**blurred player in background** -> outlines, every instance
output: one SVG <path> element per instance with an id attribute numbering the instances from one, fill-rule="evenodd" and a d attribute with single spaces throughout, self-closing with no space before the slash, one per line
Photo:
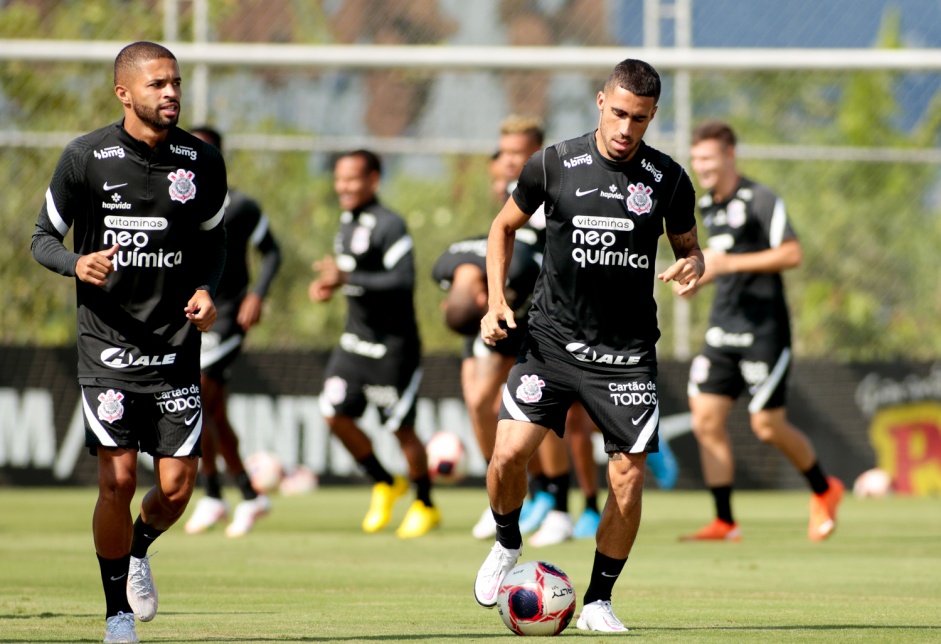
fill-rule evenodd
<path id="1" fill-rule="evenodd" d="M 222 484 L 216 457 L 220 454 L 244 499 L 236 506 L 232 521 L 226 528 L 227 537 L 239 537 L 250 531 L 257 519 L 267 514 L 271 508 L 270 498 L 254 489 L 239 453 L 239 440 L 227 416 L 227 383 L 231 375 L 231 368 L 241 351 L 245 335 L 261 318 L 263 301 L 281 262 L 280 248 L 270 230 L 268 218 L 254 200 L 237 190 L 230 190 L 226 210 L 227 262 L 215 296 L 217 318 L 213 330 L 203 334 L 201 356 L 201 382 L 203 409 L 206 414 L 201 441 L 202 455 L 201 472 L 206 491 L 185 526 L 186 534 L 199 534 L 229 516 L 229 507 L 222 497 Z M 189 130 L 195 136 L 222 151 L 222 135 L 212 127 L 200 126 Z M 247 252 L 250 245 L 261 254 L 261 262 L 253 288 L 249 291 L 249 272 Z"/>
<path id="2" fill-rule="evenodd" d="M 837 508 L 845 488 L 837 478 L 825 476 L 808 437 L 788 422 L 786 415 L 787 378 L 791 362 L 791 334 L 781 272 L 798 266 L 802 258 L 801 246 L 788 220 L 783 201 L 768 188 L 740 175 L 736 165 L 736 135 L 728 124 L 710 120 L 693 131 L 690 163 L 701 187 L 708 191 L 698 204 L 709 233 L 705 273 L 697 286 L 686 294 L 691 297 L 703 285 L 712 282 L 716 285 L 703 352 L 691 362 L 689 390 L 693 429 L 698 442 L 705 483 L 714 497 L 717 519 L 684 540 L 739 540 L 741 534 L 730 507 L 735 464 L 726 424 L 729 413 L 737 397 L 747 388 L 752 432 L 762 441 L 777 447 L 804 476 L 812 490 L 808 536 L 813 541 L 825 540 L 835 529 Z"/>
<path id="3" fill-rule="evenodd" d="M 99 491 L 92 526 L 106 602 L 106 642 L 138 642 L 134 618 L 149 622 L 156 615 L 158 598 L 147 553 L 150 544 L 183 515 L 197 476 L 203 419 L 200 403 L 199 366 L 200 334 L 209 330 L 217 316 L 212 298 L 225 262 L 224 204 L 227 190 L 225 165 L 218 150 L 179 129 L 181 72 L 173 53 L 158 44 L 138 41 L 122 49 L 114 61 L 114 90 L 123 107 L 123 120 L 71 141 L 64 151 L 54 173 L 33 235 L 32 254 L 45 267 L 77 280 L 79 374 L 87 447 L 97 458 Z M 138 518 L 132 522 L 130 506 L 137 489 L 138 451 L 153 455 L 156 484 L 142 496 Z M 68 251 L 62 240 L 73 226 L 76 252 Z"/>
<path id="4" fill-rule="evenodd" d="M 308 296 L 315 302 L 327 301 L 337 289 L 347 296 L 348 314 L 345 330 L 325 369 L 321 407 L 330 429 L 374 482 L 371 505 L 361 525 L 368 534 L 379 531 L 389 523 L 395 501 L 408 491 L 408 480 L 390 474 L 375 456 L 372 443 L 356 422 L 370 402 L 378 409 L 383 429 L 393 431 L 408 462 L 409 475 L 416 488 L 416 498 L 395 534 L 402 538 L 420 537 L 440 524 L 440 513 L 431 501 L 431 486 L 425 449 L 414 429 L 417 395 L 421 379 L 419 336 L 413 301 L 415 276 L 412 240 L 402 217 L 381 205 L 377 198 L 381 174 L 381 160 L 372 151 L 359 150 L 341 155 L 335 162 L 334 185 L 341 208 L 340 229 L 334 241 L 335 258 L 329 255 L 314 264 L 319 276 L 309 285 Z"/>
<path id="5" fill-rule="evenodd" d="M 653 291 L 654 280 L 677 281 L 691 289 L 703 272 L 702 254 L 698 246 L 694 212 L 695 194 L 686 172 L 669 157 L 643 143 L 643 136 L 656 111 L 661 85 L 658 73 L 646 62 L 628 59 L 616 65 L 596 99 L 599 117 L 597 130 L 543 149 L 528 161 L 512 196 L 494 220 L 488 241 L 487 264 L 489 307 L 481 323 L 482 336 L 489 345 L 503 339 L 516 324 L 503 290 L 517 230 L 543 205 L 547 220 L 545 256 L 535 289 L 526 338 L 504 389 L 493 458 L 488 469 L 488 490 L 497 531 L 496 541 L 475 579 L 475 599 L 484 607 L 494 607 L 501 583 L 520 557 L 522 545 L 519 517 L 526 490 L 526 464 L 547 433 L 564 433 L 567 411 L 578 399 L 602 431 L 608 458 L 609 493 L 596 537 L 597 549 L 577 628 L 602 632 L 626 632 L 610 605 L 613 588 L 625 565 L 639 527 L 647 451 L 657 451 L 659 418 L 656 346 L 659 335 Z M 661 274 L 654 273 L 658 241 L 665 229 L 677 260 Z"/>

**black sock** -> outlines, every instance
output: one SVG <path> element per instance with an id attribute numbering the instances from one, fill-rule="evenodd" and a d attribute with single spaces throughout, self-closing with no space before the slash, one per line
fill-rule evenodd
<path id="1" fill-rule="evenodd" d="M 222 499 L 221 486 L 221 476 L 217 473 L 213 473 L 211 474 L 205 475 L 205 484 L 206 496 L 216 499 Z"/>
<path id="2" fill-rule="evenodd" d="M 429 475 L 425 475 L 413 481 L 416 487 L 416 498 L 420 501 L 427 507 L 434 507 L 430 497 L 431 483 Z"/>
<path id="3" fill-rule="evenodd" d="M 139 515 L 133 526 L 133 534 L 130 555 L 137 558 L 142 558 L 147 555 L 147 551 L 150 546 L 164 531 L 156 529 L 144 523 Z"/>
<path id="4" fill-rule="evenodd" d="M 586 496 L 585 503 L 585 509 L 586 511 L 590 510 L 596 512 L 594 513 L 599 513 L 597 501 L 597 495 L 592 495 L 590 496 Z"/>
<path id="5" fill-rule="evenodd" d="M 627 559 L 614 559 L 596 551 L 589 586 L 584 596 L 583 605 L 587 605 L 597 600 L 610 601 L 614 584 L 625 566 Z"/>
<path id="6" fill-rule="evenodd" d="M 546 479 L 546 486 L 545 488 L 548 493 L 552 494 L 555 500 L 554 510 L 562 512 L 568 512 L 568 494 L 570 486 L 570 474 L 567 472 L 562 475 Z"/>
<path id="7" fill-rule="evenodd" d="M 365 470 L 366 474 L 370 477 L 377 483 L 384 483 L 392 485 L 394 481 L 392 477 L 379 462 L 372 452 L 366 457 L 358 461 L 361 467 Z"/>
<path id="8" fill-rule="evenodd" d="M 130 608 L 127 598 L 127 578 L 130 554 L 118 559 L 105 559 L 97 555 L 106 602 L 106 618 L 114 616 L 119 612 L 131 613 L 134 611 Z"/>
<path id="9" fill-rule="evenodd" d="M 548 478 L 544 474 L 540 474 L 533 477 L 530 482 L 530 496 L 533 497 L 540 491 L 545 491 L 548 483 Z"/>
<path id="10" fill-rule="evenodd" d="M 814 493 L 819 495 L 825 493 L 829 488 L 829 484 L 824 473 L 819 466 L 819 462 L 815 462 L 812 467 L 803 473 Z"/>
<path id="11" fill-rule="evenodd" d="M 714 498 L 717 518 L 730 524 L 734 524 L 731 508 L 731 500 L 732 486 L 721 486 L 709 488 Z"/>
<path id="12" fill-rule="evenodd" d="M 519 508 L 507 514 L 502 515 L 491 509 L 492 514 L 496 524 L 496 540 L 504 547 L 510 549 L 520 549 L 522 546 L 522 537 L 519 525 L 519 520 L 521 508 Z"/>
<path id="13" fill-rule="evenodd" d="M 258 494 L 253 487 L 249 475 L 245 472 L 235 475 L 235 481 L 245 500 L 252 500 L 257 498 Z"/>

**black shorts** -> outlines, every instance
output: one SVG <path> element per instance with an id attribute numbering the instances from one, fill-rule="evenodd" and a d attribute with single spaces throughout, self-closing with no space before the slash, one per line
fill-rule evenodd
<path id="1" fill-rule="evenodd" d="M 509 375 L 503 391 L 499 420 L 508 419 L 532 423 L 547 427 L 562 437 L 568 410 L 575 401 L 581 402 L 590 417 L 602 433 L 606 453 L 637 453 L 658 451 L 659 408 L 655 373 L 641 372 L 622 373 L 593 371 L 541 351 L 530 336 Z"/>
<path id="2" fill-rule="evenodd" d="M 787 383 L 791 362 L 791 348 L 773 342 L 756 343 L 749 347 L 740 349 L 718 348 L 706 345 L 702 353 L 693 359 L 690 370 L 688 393 L 690 397 L 703 393 L 725 396 L 737 399 L 747 387 L 751 400 L 748 407 L 750 413 L 783 407 L 786 403 Z"/>
<path id="3" fill-rule="evenodd" d="M 220 383 L 227 383 L 231 376 L 232 366 L 241 352 L 244 337 L 242 328 L 238 325 L 234 315 L 217 318 L 212 330 L 201 334 L 200 368 L 203 374 Z"/>
<path id="4" fill-rule="evenodd" d="M 126 391 L 118 387 L 81 385 L 86 444 L 92 454 L 97 453 L 97 448 L 124 448 L 142 451 L 157 457 L 201 456 L 200 437 L 203 422 L 199 383 L 194 383 L 188 386 L 150 393 Z"/>
<path id="5" fill-rule="evenodd" d="M 395 431 L 404 426 L 414 426 L 417 403 L 417 394 L 421 381 L 420 354 L 417 346 L 414 350 L 390 351 L 381 357 L 373 358 L 348 352 L 341 348 L 334 349 L 324 373 L 324 386 L 320 398 L 320 408 L 325 417 L 340 415 L 358 418 L 365 412 L 368 403 L 372 403 L 378 409 L 383 428 Z"/>

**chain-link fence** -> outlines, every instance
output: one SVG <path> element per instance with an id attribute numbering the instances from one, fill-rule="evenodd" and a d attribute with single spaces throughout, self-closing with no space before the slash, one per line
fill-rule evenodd
<path id="1" fill-rule="evenodd" d="M 389 67 L 297 61 L 247 64 L 190 60 L 179 54 L 184 76 L 183 126 L 209 121 L 224 132 L 231 184 L 258 198 L 284 248 L 285 263 L 268 299 L 264 323 L 250 336 L 251 347 L 326 349 L 336 340 L 344 313 L 342 305 L 313 305 L 305 297 L 311 262 L 329 250 L 339 214 L 332 194 L 329 157 L 339 149 L 376 148 L 387 161 L 382 200 L 405 215 L 416 242 L 419 273 L 417 300 L 426 347 L 435 351 L 455 351 L 459 340 L 444 329 L 438 308 L 441 295 L 429 274 L 435 258 L 456 238 L 485 232 L 497 208 L 490 197 L 487 159 L 496 146 L 499 121 L 512 112 L 542 117 L 550 143 L 587 132 L 597 125 L 595 95 L 610 68 L 624 56 L 581 69 L 512 68 L 513 54 L 499 64 Z M 941 67 L 920 65 L 868 70 L 826 69 L 825 59 L 818 69 L 716 69 L 663 65 L 664 93 L 647 141 L 684 161 L 689 127 L 705 117 L 728 119 L 739 132 L 741 170 L 774 188 L 784 199 L 804 247 L 804 264 L 787 277 L 798 354 L 855 359 L 896 357 L 933 358 L 941 349 L 941 335 L 934 332 L 941 307 L 936 251 L 941 245 L 941 155 L 937 151 L 941 106 Z M 467 46 L 549 47 L 573 58 L 597 47 L 780 47 L 927 48 L 941 46 L 941 5 L 933 0 L 756 1 L 712 0 L 346 0 L 242 2 L 231 0 L 99 1 L 8 0 L 0 4 L 0 49 L 13 39 L 40 40 L 50 49 L 64 41 L 106 41 L 115 47 L 141 38 L 160 42 L 294 45 L 425 45 L 428 58 Z M 53 55 L 0 59 L 0 282 L 5 306 L 0 311 L 0 343 L 58 344 L 74 338 L 74 286 L 33 263 L 28 250 L 33 224 L 59 153 L 69 139 L 120 118 L 120 107 L 113 95 L 110 64 L 84 56 Z M 677 308 L 667 288 L 659 289 L 663 357 L 697 348 L 704 332 L 708 294 Z M 277 48 L 251 50 L 263 57 Z"/>

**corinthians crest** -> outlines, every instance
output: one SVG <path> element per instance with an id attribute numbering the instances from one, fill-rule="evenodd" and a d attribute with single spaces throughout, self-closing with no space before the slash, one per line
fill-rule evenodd
<path id="1" fill-rule="evenodd" d="M 522 375 L 521 382 L 516 391 L 516 397 L 523 402 L 528 403 L 534 403 L 539 401 L 542 397 L 542 389 L 545 385 L 544 381 L 540 379 L 538 375 Z"/>
<path id="2" fill-rule="evenodd" d="M 101 403 L 98 408 L 97 413 L 99 419 L 110 422 L 123 418 L 124 407 L 121 401 L 125 397 L 123 393 L 109 389 L 107 392 L 99 394 L 98 399 Z"/>
<path id="3" fill-rule="evenodd" d="M 653 188 L 645 186 L 643 183 L 639 183 L 629 185 L 627 190 L 631 193 L 625 199 L 627 207 L 629 211 L 639 215 L 645 214 L 651 211 L 652 207 L 652 200 L 649 195 L 653 192 Z"/>
<path id="4" fill-rule="evenodd" d="M 195 197 L 196 191 L 196 187 L 193 181 L 195 174 L 189 170 L 179 169 L 175 172 L 171 172 L 167 177 L 171 182 L 169 189 L 171 200 L 183 203 Z"/>

